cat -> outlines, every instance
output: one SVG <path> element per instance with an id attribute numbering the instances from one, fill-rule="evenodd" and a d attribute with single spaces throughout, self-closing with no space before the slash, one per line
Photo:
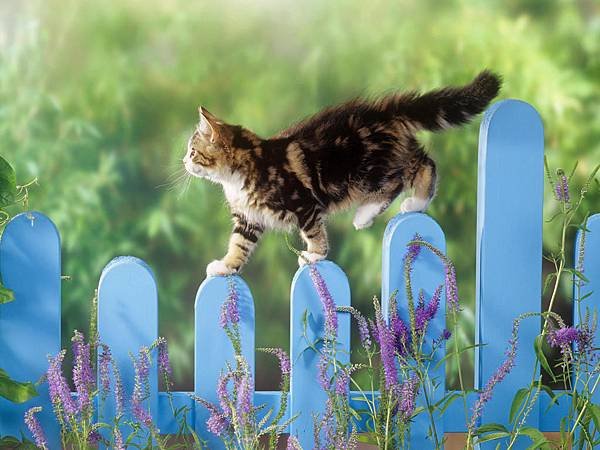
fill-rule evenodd
<path id="1" fill-rule="evenodd" d="M 242 126 L 227 124 L 203 108 L 199 107 L 199 123 L 189 140 L 183 163 L 190 174 L 222 185 L 234 222 L 226 256 L 207 265 L 207 276 L 228 275 L 242 270 L 265 229 L 299 229 L 306 247 L 299 257 L 299 264 L 312 263 L 327 258 L 328 242 L 325 223 L 327 214 L 357 205 L 352 225 L 358 230 L 366 228 L 404 191 L 414 190 L 400 205 L 400 212 L 424 211 L 436 192 L 436 166 L 415 137 L 418 130 L 437 131 L 466 123 L 484 110 L 497 95 L 501 86 L 501 77 L 485 69 L 471 83 L 461 87 L 447 87 L 422 94 L 417 92 L 395 93 L 373 100 L 359 98 L 325 109 L 270 138 L 262 138 Z"/>

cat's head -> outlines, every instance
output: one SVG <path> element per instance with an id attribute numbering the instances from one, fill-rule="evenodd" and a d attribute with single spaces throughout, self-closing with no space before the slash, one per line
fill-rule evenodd
<path id="1" fill-rule="evenodd" d="M 232 174 L 237 159 L 233 145 L 234 137 L 239 127 L 227 124 L 219 119 L 202 107 L 199 107 L 199 121 L 194 132 L 188 141 L 187 150 L 183 161 L 186 171 L 194 176 L 209 179 L 217 182 L 222 181 Z"/>

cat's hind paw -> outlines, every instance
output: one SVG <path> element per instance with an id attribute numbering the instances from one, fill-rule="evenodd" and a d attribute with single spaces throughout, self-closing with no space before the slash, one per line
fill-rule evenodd
<path id="1" fill-rule="evenodd" d="M 298 263 L 300 267 L 301 267 L 308 264 L 323 260 L 326 258 L 326 255 L 322 255 L 317 253 L 313 253 L 305 251 L 302 251 L 300 256 L 298 258 Z"/>
<path id="2" fill-rule="evenodd" d="M 424 199 L 419 199 L 421 198 L 411 196 L 403 200 L 400 206 L 401 213 L 418 212 L 424 211 L 427 208 L 429 201 Z"/>
<path id="3" fill-rule="evenodd" d="M 224 261 L 220 260 L 215 260 L 207 265 L 206 271 L 207 277 L 221 276 L 225 276 L 230 275 L 237 272 L 237 270 L 226 265 Z"/>

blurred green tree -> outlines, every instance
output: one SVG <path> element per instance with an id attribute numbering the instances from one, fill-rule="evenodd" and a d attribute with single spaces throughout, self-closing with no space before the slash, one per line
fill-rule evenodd
<path id="1" fill-rule="evenodd" d="M 72 277 L 63 287 L 64 336 L 70 336 L 73 328 L 85 329 L 88 304 L 102 268 L 114 255 L 131 254 L 144 258 L 156 271 L 160 294 L 160 333 L 170 340 L 179 389 L 192 387 L 193 297 L 208 262 L 222 255 L 231 225 L 220 188 L 205 182 L 177 178 L 185 143 L 195 123 L 199 103 L 228 121 L 241 123 L 266 136 L 325 106 L 358 95 L 372 95 L 396 89 L 426 89 L 449 83 L 464 83 L 485 66 L 504 75 L 503 97 L 517 97 L 536 105 L 546 124 L 547 153 L 552 164 L 570 167 L 577 158 L 581 162 L 576 175 L 582 178 L 600 158 L 600 58 L 600 13 L 598 3 L 583 0 L 571 2 L 528 0 L 373 1 L 343 0 L 332 2 L 279 0 L 202 2 L 145 0 L 29 0 L 0 3 L 0 153 L 12 161 L 22 176 L 40 178 L 30 204 L 52 217 L 63 234 L 64 273 Z M 473 340 L 477 139 L 477 124 L 442 134 L 422 136 L 440 166 L 439 194 L 429 211 L 447 233 L 449 255 L 456 261 L 464 306 L 464 333 L 455 337 L 466 343 Z M 257 305 L 257 346 L 288 346 L 288 293 L 296 262 L 280 234 L 265 237 L 244 275 L 252 288 Z M 332 258 L 349 274 L 355 305 L 368 312 L 371 296 L 379 292 L 380 271 L 369 269 L 380 265 L 382 230 L 398 208 L 394 207 L 369 230 L 354 232 L 349 212 L 331 220 Z M 269 360 L 258 355 L 257 387 L 263 389 L 277 386 Z M 472 368 L 472 357 L 465 354 L 465 364 Z M 598 194 L 588 200 L 598 208 Z M 546 236 L 552 237 L 552 223 Z"/>

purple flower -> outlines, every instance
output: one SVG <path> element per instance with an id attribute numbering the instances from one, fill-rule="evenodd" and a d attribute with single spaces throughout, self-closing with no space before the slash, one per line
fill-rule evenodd
<path id="1" fill-rule="evenodd" d="M 569 192 L 568 179 L 561 170 L 559 173 L 557 183 L 555 186 L 555 195 L 557 200 L 567 203 L 570 201 L 570 196 Z"/>
<path id="2" fill-rule="evenodd" d="M 124 390 L 121 379 L 119 370 L 117 366 L 113 364 L 113 372 L 115 383 L 115 396 L 116 412 L 116 416 L 119 417 L 123 414 L 124 410 Z"/>
<path id="3" fill-rule="evenodd" d="M 287 442 L 286 450 L 302 450 L 302 448 L 296 436 L 289 436 Z"/>
<path id="4" fill-rule="evenodd" d="M 100 433 L 96 430 L 92 430 L 88 435 L 88 440 L 87 438 L 88 444 L 89 444 L 93 446 L 97 445 L 100 441 L 101 437 Z"/>
<path id="5" fill-rule="evenodd" d="M 244 373 L 237 381 L 237 413 L 241 427 L 245 427 L 250 423 L 251 417 L 249 417 L 252 411 L 253 405 L 253 386 L 251 377 Z"/>
<path id="6" fill-rule="evenodd" d="M 440 301 L 441 291 L 442 286 L 439 286 L 434 293 L 432 297 L 427 305 L 424 304 L 424 295 L 422 290 L 421 292 L 420 299 L 419 303 L 420 303 L 415 311 L 415 328 L 418 333 L 424 333 L 428 324 L 435 316 L 438 310 Z"/>
<path id="7" fill-rule="evenodd" d="M 219 400 L 222 411 L 227 416 L 231 416 L 229 393 L 227 387 L 229 380 L 233 376 L 232 372 L 227 374 L 222 374 L 218 379 L 216 392 Z"/>
<path id="8" fill-rule="evenodd" d="M 395 338 L 395 345 L 397 350 L 401 355 L 405 355 L 409 353 L 410 348 L 410 331 L 408 327 L 402 319 L 396 314 L 394 314 L 391 319 L 391 325 Z"/>
<path id="9" fill-rule="evenodd" d="M 416 401 L 416 396 L 418 392 L 419 384 L 418 378 L 416 376 L 412 376 L 412 377 L 404 381 L 401 386 L 400 391 L 400 404 L 399 409 L 403 420 L 408 421 L 412 415 L 415 409 Z"/>
<path id="10" fill-rule="evenodd" d="M 99 363 L 100 381 L 102 393 L 105 397 L 107 395 L 110 389 L 110 366 L 112 362 L 112 357 L 110 349 L 106 344 L 100 344 L 102 351 L 99 358 Z"/>
<path id="11" fill-rule="evenodd" d="M 221 313 L 219 323 L 222 328 L 225 328 L 230 325 L 238 323 L 240 319 L 239 312 L 239 298 L 237 292 L 235 288 L 235 283 L 231 278 L 229 281 L 229 292 L 228 296 L 223 304 L 221 309 Z"/>
<path id="12" fill-rule="evenodd" d="M 93 375 L 90 360 L 90 347 L 89 343 L 85 343 L 84 336 L 76 330 L 72 339 L 72 343 L 75 362 L 73 369 L 73 379 L 78 397 L 79 408 L 82 412 L 87 410 L 91 405 L 91 394 L 95 387 L 95 379 Z"/>
<path id="13" fill-rule="evenodd" d="M 208 431 L 216 435 L 217 436 L 221 436 L 225 430 L 229 428 L 230 423 L 226 416 L 221 413 L 213 412 L 209 417 L 206 422 L 207 427 Z"/>
<path id="14" fill-rule="evenodd" d="M 506 358 L 496 371 L 487 382 L 483 389 L 479 394 L 478 398 L 473 408 L 471 420 L 468 426 L 469 432 L 472 434 L 482 413 L 484 405 L 491 399 L 495 386 L 501 382 L 510 372 L 514 366 L 517 352 L 518 338 L 518 332 L 520 321 L 520 319 L 514 319 L 511 339 L 509 339 L 509 345 L 505 353 Z"/>
<path id="15" fill-rule="evenodd" d="M 149 374 L 150 362 L 149 352 L 146 347 L 142 347 L 139 352 L 139 356 L 134 362 L 135 379 L 133 393 L 131 402 L 133 416 L 140 422 L 150 428 L 152 425 L 152 418 L 147 408 L 144 407 L 143 402 L 147 396 L 147 393 L 149 389 L 149 382 L 148 378 Z"/>
<path id="16" fill-rule="evenodd" d="M 405 258 L 410 260 L 411 262 L 415 260 L 419 254 L 421 250 L 421 246 L 422 245 L 413 243 L 414 244 L 409 244 L 407 247 L 407 253 L 405 257 Z M 412 241 L 422 241 L 423 239 L 421 235 L 417 233 L 416 232 L 412 239 Z"/>
<path id="17" fill-rule="evenodd" d="M 335 382 L 335 393 L 339 395 L 345 395 L 348 393 L 349 387 L 350 382 L 351 368 L 345 368 L 338 371 L 337 376 Z"/>
<path id="18" fill-rule="evenodd" d="M 158 371 L 166 377 L 170 377 L 174 371 L 171 368 L 171 363 L 169 359 L 169 350 L 167 344 L 167 340 L 163 337 L 159 337 L 157 341 L 158 359 Z"/>
<path id="19" fill-rule="evenodd" d="M 377 304 L 376 309 L 376 319 L 377 335 L 380 346 L 380 354 L 382 366 L 384 371 L 385 387 L 389 390 L 393 389 L 397 382 L 397 370 L 395 360 L 395 356 L 396 338 L 393 331 L 387 326 L 379 308 Z"/>
<path id="20" fill-rule="evenodd" d="M 458 295 L 458 290 L 456 278 L 455 268 L 449 260 L 445 260 L 445 287 L 446 299 L 449 306 L 452 311 L 457 312 L 460 310 L 460 303 Z"/>
<path id="21" fill-rule="evenodd" d="M 42 408 L 40 407 L 33 407 L 28 410 L 25 414 L 24 421 L 32 435 L 34 439 L 36 446 L 44 450 L 48 450 L 48 443 L 41 425 L 36 417 L 35 418 L 35 413 L 41 412 Z"/>
<path id="22" fill-rule="evenodd" d="M 230 422 L 227 415 L 221 412 L 216 405 L 200 397 L 192 396 L 193 399 L 205 407 L 209 411 L 210 415 L 206 422 L 207 428 L 210 432 L 220 437 L 230 426 Z"/>
<path id="23" fill-rule="evenodd" d="M 289 357 L 286 352 L 279 348 L 261 348 L 259 350 L 276 356 L 279 362 L 280 370 L 283 377 L 290 375 L 291 371 L 291 362 Z"/>
<path id="24" fill-rule="evenodd" d="M 326 354 L 322 353 L 317 364 L 317 371 L 318 369 L 317 377 L 320 387 L 325 391 L 329 390 L 330 386 L 330 381 L 328 373 L 328 358 Z"/>
<path id="25" fill-rule="evenodd" d="M 547 342 L 553 347 L 559 347 L 562 349 L 564 349 L 580 338 L 579 332 L 576 328 L 572 327 L 564 327 L 549 331 L 547 335 Z"/>
<path id="26" fill-rule="evenodd" d="M 125 447 L 123 443 L 123 440 L 119 427 L 115 427 L 113 432 L 114 440 L 114 446 L 116 450 L 125 450 Z"/>
<path id="27" fill-rule="evenodd" d="M 77 412 L 77 408 L 71 396 L 70 389 L 62 373 L 62 364 L 66 351 L 62 350 L 55 358 L 49 358 L 49 366 L 47 372 L 47 377 L 49 388 L 49 393 L 58 418 L 61 410 L 67 415 L 67 419 L 73 419 Z"/>
<path id="28" fill-rule="evenodd" d="M 338 327 L 336 306 L 325 282 L 318 270 L 315 264 L 310 265 L 310 275 L 316 290 L 321 301 L 325 316 L 325 334 L 330 338 L 337 336 L 337 327 Z"/>

